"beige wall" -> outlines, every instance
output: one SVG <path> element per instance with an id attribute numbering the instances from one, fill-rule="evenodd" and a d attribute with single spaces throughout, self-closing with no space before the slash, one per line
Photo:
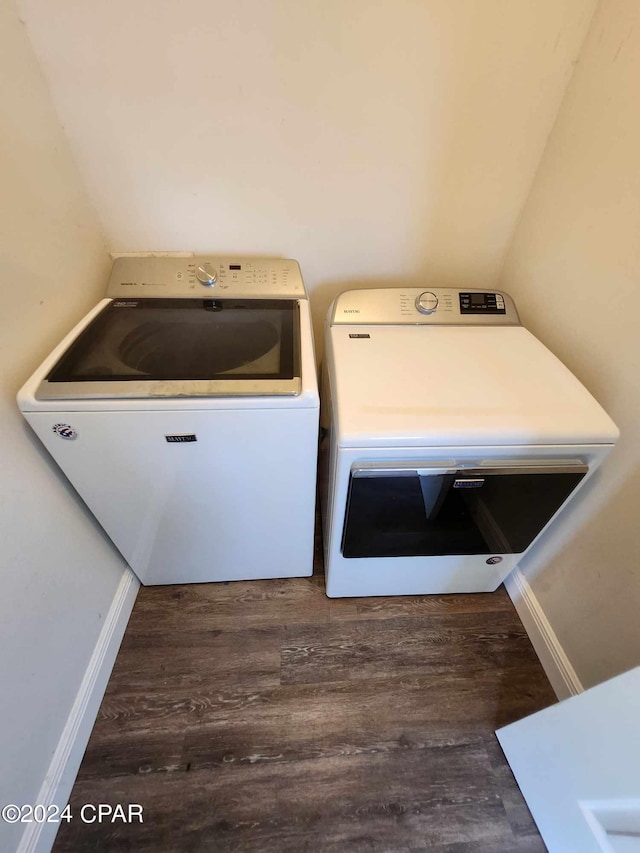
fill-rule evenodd
<path id="1" fill-rule="evenodd" d="M 595 5 L 595 0 L 304 0 L 189 0 L 159 3 L 155 0 L 112 0 L 106 3 L 19 1 L 77 160 L 103 222 L 110 250 L 190 250 L 284 254 L 298 259 L 313 294 L 317 332 L 332 294 L 350 284 L 428 282 L 469 286 L 494 284 Z"/>
<path id="2" fill-rule="evenodd" d="M 586 493 L 540 549 L 526 563 L 526 574 L 581 681 L 588 687 L 640 663 L 640 221 L 640 111 L 637 104 L 640 79 L 640 4 L 635 0 L 601 0 L 506 261 L 501 283 L 516 299 L 525 323 L 577 374 L 616 421 L 623 435 L 618 446 Z"/>
<path id="3" fill-rule="evenodd" d="M 102 294 L 109 260 L 101 231 L 90 208 L 38 66 L 12 2 L 0 3 L 0 182 L 3 190 L 0 208 L 0 286 L 3 298 L 0 319 L 0 422 L 3 430 L 0 446 L 0 680 L 0 803 L 36 803 L 38 794 L 124 569 L 123 563 L 21 417 L 15 403 L 15 393 L 47 353 Z M 0 850 L 14 850 L 25 825 L 0 823 Z"/>

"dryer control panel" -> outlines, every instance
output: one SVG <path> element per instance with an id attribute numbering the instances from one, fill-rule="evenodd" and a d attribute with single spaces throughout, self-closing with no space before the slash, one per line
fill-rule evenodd
<path id="1" fill-rule="evenodd" d="M 106 296 L 114 298 L 140 297 L 171 298 L 207 297 L 216 298 L 228 297 L 239 298 L 307 298 L 299 265 L 296 260 L 275 258 L 184 255 L 119 256 L 114 262 Z"/>
<path id="2" fill-rule="evenodd" d="M 329 320 L 332 325 L 480 325 L 521 325 L 513 299 L 505 292 L 474 289 L 438 288 L 389 288 L 354 290 L 344 292 L 337 297 L 329 314 Z"/>

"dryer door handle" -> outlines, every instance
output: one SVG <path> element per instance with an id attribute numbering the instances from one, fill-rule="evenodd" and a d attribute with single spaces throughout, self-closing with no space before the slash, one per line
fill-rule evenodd
<path id="1" fill-rule="evenodd" d="M 420 477 L 439 476 L 439 475 L 460 473 L 458 467 L 451 467 L 447 465 L 446 467 L 438 468 L 421 468 L 415 469 L 415 473 Z"/>
<path id="2" fill-rule="evenodd" d="M 399 462 L 382 465 L 375 463 L 362 463 L 351 468 L 351 476 L 359 478 L 364 477 L 414 476 L 433 476 L 456 473 L 458 469 L 457 463 L 453 460 L 443 460 L 442 463 L 434 463 L 426 467 L 420 467 L 415 461 Z"/>

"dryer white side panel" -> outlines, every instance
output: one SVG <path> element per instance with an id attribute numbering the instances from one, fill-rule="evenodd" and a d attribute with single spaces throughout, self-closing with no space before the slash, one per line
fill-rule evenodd
<path id="1" fill-rule="evenodd" d="M 159 584 L 302 576 L 312 574 L 318 419 L 318 409 L 228 410 L 165 412 L 25 412 L 26 419 L 144 584 Z M 52 430 L 56 423 L 66 423 L 78 434 L 74 440 L 64 439 Z M 194 435 L 197 440 L 168 442 L 165 436 Z"/>

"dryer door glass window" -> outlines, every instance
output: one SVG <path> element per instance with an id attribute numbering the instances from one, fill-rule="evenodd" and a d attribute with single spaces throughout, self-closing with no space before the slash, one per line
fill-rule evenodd
<path id="1" fill-rule="evenodd" d="M 343 557 L 429 556 L 522 553 L 559 509 L 586 474 L 587 467 L 579 461 L 574 464 L 522 467 L 480 468 L 428 473 L 417 470 L 357 469 L 351 472 L 342 544 Z"/>

